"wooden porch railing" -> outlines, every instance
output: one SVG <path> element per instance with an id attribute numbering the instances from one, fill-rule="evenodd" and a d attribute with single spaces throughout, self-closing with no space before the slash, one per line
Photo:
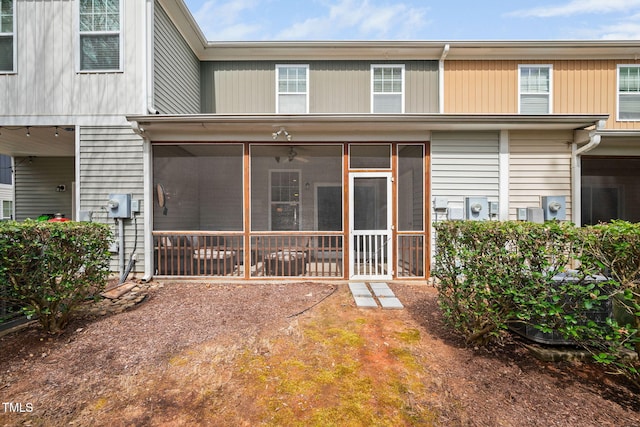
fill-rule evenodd
<path id="1" fill-rule="evenodd" d="M 289 277 L 293 276 L 347 278 L 344 268 L 343 237 L 342 232 L 263 233 L 251 233 L 249 248 L 244 245 L 245 233 L 154 231 L 154 250 L 155 274 L 161 276 L 197 276 L 246 278 L 269 277 Z M 397 278 L 417 278 L 425 276 L 424 245 L 424 236 L 416 234 L 398 234 L 397 239 Z M 249 265 L 245 265 L 245 250 L 249 251 Z"/>
<path id="2" fill-rule="evenodd" d="M 158 276 L 202 276 L 250 278 L 257 277 L 278 277 L 297 276 L 342 278 L 344 274 L 342 243 L 342 233 L 289 233 L 285 234 L 265 233 L 252 233 L 249 248 L 244 248 L 244 233 L 189 232 L 171 231 L 153 231 L 154 245 L 155 271 Z M 249 265 L 245 265 L 245 250 L 249 250 Z"/>

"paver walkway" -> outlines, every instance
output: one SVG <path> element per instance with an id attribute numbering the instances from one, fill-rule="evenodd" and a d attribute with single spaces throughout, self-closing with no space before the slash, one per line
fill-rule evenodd
<path id="1" fill-rule="evenodd" d="M 402 309 L 403 305 L 388 286 L 387 283 L 381 282 L 369 282 L 368 284 L 364 282 L 349 282 L 349 287 L 356 303 L 357 307 L 364 308 L 378 308 L 378 302 L 383 309 Z"/>

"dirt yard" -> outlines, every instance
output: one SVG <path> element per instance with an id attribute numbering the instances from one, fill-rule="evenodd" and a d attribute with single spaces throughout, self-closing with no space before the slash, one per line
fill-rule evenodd
<path id="1" fill-rule="evenodd" d="M 433 287 L 422 285 L 390 285 L 405 306 L 404 310 L 356 309 L 346 284 L 210 284 L 199 282 L 163 282 L 137 291 L 146 298 L 134 306 L 102 305 L 90 315 L 73 323 L 62 336 L 48 337 L 34 326 L 0 337 L 0 425 L 89 426 L 103 425 L 214 426 L 419 426 L 640 426 L 640 393 L 619 379 L 606 375 L 599 367 L 583 362 L 543 362 L 534 358 L 516 337 L 494 352 L 467 348 L 443 327 Z"/>

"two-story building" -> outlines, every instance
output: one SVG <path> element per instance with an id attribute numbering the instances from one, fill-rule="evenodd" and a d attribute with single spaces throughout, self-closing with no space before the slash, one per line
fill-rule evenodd
<path id="1" fill-rule="evenodd" d="M 60 212 L 71 218 L 110 223 L 116 235 L 113 269 L 122 271 L 135 259 L 134 270 L 144 276 L 201 276 L 240 279 L 268 278 L 424 280 L 429 277 L 432 242 L 431 222 L 449 218 L 519 219 L 530 208 L 543 208 L 549 215 L 583 224 L 616 218 L 638 221 L 640 134 L 640 43 L 632 41 L 520 42 L 214 42 L 206 40 L 182 0 L 93 0 L 29 2 L 2 0 L 0 38 L 0 154 L 14 155 L 15 217 L 19 220 Z"/>

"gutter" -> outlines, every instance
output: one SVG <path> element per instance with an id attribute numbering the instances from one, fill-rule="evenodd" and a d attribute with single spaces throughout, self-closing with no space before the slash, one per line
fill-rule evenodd
<path id="1" fill-rule="evenodd" d="M 574 136 L 574 141 L 572 144 L 571 174 L 572 182 L 572 211 L 573 221 L 576 226 L 582 226 L 581 207 L 582 206 L 581 199 L 581 156 L 586 153 L 598 147 L 601 141 L 601 130 L 605 127 L 606 120 L 598 120 L 596 124 L 596 129 L 589 132 L 586 139 L 581 139 L 585 131 L 575 131 Z M 586 142 L 586 144 L 578 148 L 578 144 Z"/>

